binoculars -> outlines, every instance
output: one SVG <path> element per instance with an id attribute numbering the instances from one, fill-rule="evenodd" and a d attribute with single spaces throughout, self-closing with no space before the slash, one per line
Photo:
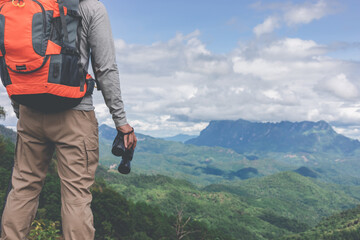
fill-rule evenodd
<path id="1" fill-rule="evenodd" d="M 120 157 L 121 155 L 122 159 L 118 167 L 118 171 L 123 174 L 127 174 L 130 173 L 131 169 L 131 165 L 130 163 L 133 157 L 134 151 L 134 149 L 126 149 L 124 143 L 124 136 L 129 134 L 133 132 L 134 130 L 130 132 L 125 134 L 119 131 L 116 137 L 113 142 L 112 149 L 112 154 L 119 157 Z"/>

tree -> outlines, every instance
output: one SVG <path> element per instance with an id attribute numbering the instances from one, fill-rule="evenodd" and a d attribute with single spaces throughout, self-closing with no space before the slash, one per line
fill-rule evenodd
<path id="1" fill-rule="evenodd" d="M 6 113 L 3 107 L 0 106 L 0 120 L 1 118 L 5 119 Z"/>
<path id="2" fill-rule="evenodd" d="M 178 240 L 180 240 L 184 238 L 186 236 L 192 233 L 197 232 L 195 231 L 189 231 L 185 230 L 186 225 L 188 224 L 191 218 L 192 217 L 188 217 L 183 223 L 183 209 L 181 208 L 180 210 L 176 207 L 177 212 L 176 221 L 174 228 L 176 229 L 176 235 Z"/>

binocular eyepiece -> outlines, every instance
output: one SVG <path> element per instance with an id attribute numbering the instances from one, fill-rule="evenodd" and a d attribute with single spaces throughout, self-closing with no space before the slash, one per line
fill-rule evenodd
<path id="1" fill-rule="evenodd" d="M 134 151 L 134 149 L 130 148 L 131 149 L 126 149 L 124 143 L 124 136 L 132 133 L 134 130 L 130 132 L 125 134 L 119 131 L 116 137 L 113 142 L 112 149 L 112 154 L 119 157 L 120 157 L 121 155 L 122 159 L 118 167 L 118 171 L 123 174 L 127 174 L 130 173 L 131 169 L 131 165 L 130 163 L 133 157 Z"/>

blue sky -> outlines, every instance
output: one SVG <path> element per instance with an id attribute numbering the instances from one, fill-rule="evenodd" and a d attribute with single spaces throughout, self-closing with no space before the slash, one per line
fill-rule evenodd
<path id="1" fill-rule="evenodd" d="M 249 10 L 251 10 L 249 4 L 239 4 L 239 1 L 116 1 L 117 8 L 109 10 L 113 22 L 120 24 L 114 28 L 115 35 L 127 41 L 135 43 L 147 44 L 172 38 L 178 32 L 187 33 L 192 32 L 197 29 L 201 31 L 202 35 L 201 39 L 213 50 L 220 52 L 225 52 L 230 50 L 235 47 L 239 38 L 243 37 L 248 38 L 247 30 L 251 31 L 251 27 L 244 24 L 240 18 L 246 19 L 246 22 L 253 22 L 258 16 L 252 15 Z M 104 1 L 104 5 L 110 5 L 112 1 Z"/>
<path id="2" fill-rule="evenodd" d="M 166 1 L 162 0 L 146 1 L 121 1 L 103 0 L 108 10 L 113 25 L 114 37 L 123 39 L 127 42 L 142 44 L 150 44 L 157 41 L 165 41 L 171 38 L 178 32 L 186 34 L 198 29 L 201 33 L 200 39 L 206 44 L 209 50 L 218 53 L 227 53 L 237 46 L 238 41 L 250 41 L 253 37 L 253 28 L 264 20 L 267 16 L 281 12 L 279 5 L 298 5 L 315 3 L 318 1 L 240 1 L 236 0 L 214 1 L 203 0 L 191 1 Z M 320 44 L 329 44 L 337 42 L 356 42 L 360 37 L 360 31 L 355 31 L 359 19 L 360 1 L 352 0 L 335 1 L 327 0 L 333 8 L 329 14 L 308 24 L 302 24 L 290 27 L 285 27 L 276 31 L 278 37 L 296 37 L 313 40 Z"/>
<path id="3" fill-rule="evenodd" d="M 234 120 L 242 118 L 253 121 L 315 121 L 324 120 L 332 124 L 336 131 L 350 137 L 360 138 L 360 33 L 358 26 L 360 19 L 360 0 L 341 0 L 238 1 L 232 0 L 216 1 L 212 0 L 180 1 L 100 0 L 107 8 L 111 22 L 116 49 L 117 61 L 120 71 L 122 93 L 129 122 L 135 127 L 136 131 L 154 136 L 171 136 L 179 133 L 197 134 L 206 127 L 209 121 L 227 119 Z M 96 92 L 93 97 L 99 123 L 114 125 L 100 93 Z M 9 114 L 3 124 L 9 126 L 16 126 L 16 119 L 13 113 L 4 88 L 0 87 L 0 101 Z"/>

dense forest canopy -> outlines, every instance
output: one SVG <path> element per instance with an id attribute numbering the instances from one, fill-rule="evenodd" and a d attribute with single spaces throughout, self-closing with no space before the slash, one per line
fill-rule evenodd
<path id="1" fill-rule="evenodd" d="M 171 240 L 175 239 L 190 240 L 194 239 L 219 240 L 230 240 L 234 239 L 255 240 L 263 239 L 304 240 L 332 239 L 337 240 L 360 240 L 360 206 L 341 212 L 337 202 L 347 203 L 345 208 L 360 201 L 359 186 L 344 187 L 321 183 L 293 172 L 286 172 L 266 177 L 242 181 L 240 185 L 215 184 L 205 187 L 199 187 L 189 182 L 160 175 L 133 174 L 129 176 L 122 176 L 99 166 L 96 181 L 92 188 L 93 198 L 92 207 L 96 232 L 96 239 L 131 240 Z M 56 167 L 56 156 L 51 162 L 44 187 L 40 197 L 40 203 L 36 219 L 32 225 L 29 239 L 61 239 L 61 221 L 60 210 L 61 206 L 60 183 Z M 0 214 L 2 214 L 4 202 L 10 179 L 15 147 L 14 134 L 3 130 L 0 139 Z M 319 221 L 319 217 L 313 218 L 317 214 L 332 213 L 336 210 L 328 211 L 331 207 L 337 207 L 339 213 Z M 295 204 L 298 209 L 304 208 L 300 219 L 295 219 L 300 213 L 289 209 Z M 301 186 L 302 195 L 296 194 L 295 187 L 291 185 Z M 0 117 L 5 118 L 5 111 L 0 106 Z M 301 222 L 301 218 L 314 220 L 307 220 L 312 226 Z M 318 206 L 317 202 L 321 200 L 322 206 Z M 291 199 L 288 205 L 285 198 Z M 330 197 L 332 201 L 326 201 Z"/>

